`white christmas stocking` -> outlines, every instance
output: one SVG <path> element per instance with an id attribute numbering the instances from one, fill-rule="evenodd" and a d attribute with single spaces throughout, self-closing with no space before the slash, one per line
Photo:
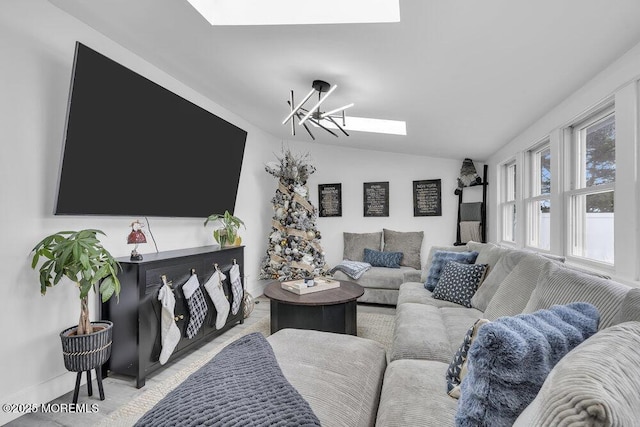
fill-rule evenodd
<path id="1" fill-rule="evenodd" d="M 242 303 L 243 291 L 240 274 L 240 269 L 238 264 L 234 264 L 229 272 L 231 284 L 231 288 L 233 297 L 231 312 L 234 316 L 237 314 Z"/>
<path id="2" fill-rule="evenodd" d="M 217 312 L 216 324 L 215 325 L 216 329 L 221 329 L 225 325 L 230 309 L 230 305 L 224 293 L 222 283 L 227 277 L 217 269 L 205 284 L 204 286 L 212 300 Z"/>
<path id="3" fill-rule="evenodd" d="M 196 274 L 192 274 L 186 283 L 182 287 L 183 293 L 187 301 L 189 310 L 190 318 L 186 331 L 186 335 L 190 339 L 194 337 L 200 329 L 205 319 L 208 309 L 206 301 Z"/>
<path id="4" fill-rule="evenodd" d="M 168 285 L 164 284 L 159 291 L 158 298 L 162 305 L 161 316 L 161 338 L 162 348 L 159 360 L 162 365 L 168 360 L 180 339 L 181 336 L 180 331 L 175 322 L 174 318 L 175 300 L 172 289 Z"/>

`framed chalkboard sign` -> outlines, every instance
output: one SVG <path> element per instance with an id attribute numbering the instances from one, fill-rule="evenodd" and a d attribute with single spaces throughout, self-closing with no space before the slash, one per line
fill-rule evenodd
<path id="1" fill-rule="evenodd" d="M 318 184 L 319 216 L 322 217 L 342 217 L 342 201 L 341 186 L 340 182 L 335 184 Z"/>
<path id="2" fill-rule="evenodd" d="M 371 182 L 369 183 L 364 183 L 363 193 L 364 217 L 389 217 L 389 182 Z"/>
<path id="3" fill-rule="evenodd" d="M 441 193 L 441 179 L 435 179 L 433 180 L 425 180 L 413 181 L 413 196 L 414 216 L 442 216 Z"/>

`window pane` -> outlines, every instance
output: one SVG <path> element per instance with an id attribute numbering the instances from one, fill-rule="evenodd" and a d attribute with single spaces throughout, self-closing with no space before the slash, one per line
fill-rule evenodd
<path id="1" fill-rule="evenodd" d="M 539 152 L 540 160 L 540 194 L 550 194 L 551 190 L 551 152 L 549 147 Z"/>
<path id="2" fill-rule="evenodd" d="M 616 169 L 615 160 L 615 116 L 611 115 L 585 129 L 585 183 L 586 187 L 615 182 L 615 173 Z"/>
<path id="3" fill-rule="evenodd" d="M 584 195 L 573 196 L 574 219 L 573 229 L 574 255 L 610 263 L 614 263 L 614 191 Z"/>
<path id="4" fill-rule="evenodd" d="M 516 167 L 515 163 L 507 166 L 506 177 L 506 201 L 514 201 L 516 198 Z"/>
<path id="5" fill-rule="evenodd" d="M 504 220 L 503 229 L 503 240 L 508 241 L 515 242 L 516 216 L 516 208 L 515 204 L 506 204 L 503 209 L 503 216 Z"/>
<path id="6" fill-rule="evenodd" d="M 550 249 L 550 200 L 548 199 L 531 202 L 530 209 L 530 215 L 531 217 L 529 235 L 529 245 L 538 248 L 548 250 Z"/>

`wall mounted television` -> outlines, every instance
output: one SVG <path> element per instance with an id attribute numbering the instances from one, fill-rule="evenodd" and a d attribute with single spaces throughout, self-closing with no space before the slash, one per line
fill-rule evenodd
<path id="1" fill-rule="evenodd" d="M 77 41 L 75 53 L 55 213 L 62 215 L 112 215 L 174 217 L 206 217 L 212 213 L 234 212 L 247 132 L 82 44 Z"/>

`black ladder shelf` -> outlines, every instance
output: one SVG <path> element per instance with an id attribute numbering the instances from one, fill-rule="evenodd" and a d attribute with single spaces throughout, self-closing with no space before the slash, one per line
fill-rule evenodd
<path id="1" fill-rule="evenodd" d="M 483 165 L 483 173 L 482 182 L 477 184 L 472 184 L 470 187 L 481 185 L 482 187 L 481 218 L 481 237 L 482 243 L 486 243 L 487 239 L 486 238 L 486 210 L 487 188 L 488 183 L 487 179 L 488 173 L 488 165 Z M 461 239 L 460 222 L 462 221 L 461 214 L 463 202 L 463 188 L 457 188 L 458 200 L 458 206 L 457 229 L 456 241 L 453 246 L 459 246 L 464 245 L 468 242 L 462 242 Z"/>

